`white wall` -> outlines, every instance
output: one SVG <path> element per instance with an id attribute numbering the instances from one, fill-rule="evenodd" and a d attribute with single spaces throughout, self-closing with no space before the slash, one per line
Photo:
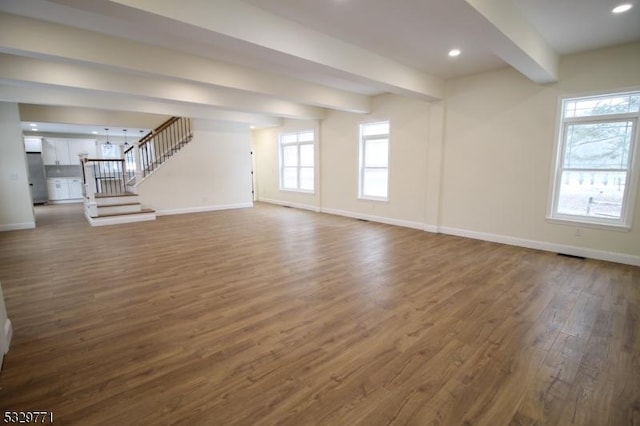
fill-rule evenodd
<path id="1" fill-rule="evenodd" d="M 430 103 L 393 95 L 382 95 L 374 98 L 371 114 L 359 114 L 336 111 L 328 111 L 325 119 L 320 122 L 317 143 L 316 192 L 312 195 L 279 190 L 278 161 L 278 134 L 313 126 L 316 122 L 305 122 L 287 121 L 284 127 L 254 131 L 254 145 L 257 156 L 258 186 L 258 200 L 265 201 L 356 217 L 421 228 L 425 220 L 427 188 L 427 145 L 430 129 Z M 389 120 L 391 124 L 389 202 L 358 200 L 358 151 L 359 125 L 362 123 Z"/>
<path id="2" fill-rule="evenodd" d="M 559 97 L 567 95 L 580 95 L 601 91 L 640 87 L 640 44 L 636 43 L 561 58 L 559 83 L 548 85 L 535 84 L 511 68 L 507 68 L 448 81 L 445 102 L 432 104 L 393 95 L 375 97 L 371 113 L 364 115 L 330 111 L 319 124 L 320 174 L 315 198 L 278 191 L 277 136 L 284 128 L 255 131 L 253 141 L 257 153 L 258 199 L 395 224 L 565 253 L 640 265 L 640 193 L 637 199 L 632 231 L 624 232 L 580 227 L 580 236 L 576 236 L 576 227 L 549 223 L 545 220 L 547 213 Z M 391 121 L 390 189 L 388 202 L 358 201 L 358 127 L 361 122 L 387 120 Z"/>
<path id="3" fill-rule="evenodd" d="M 284 205 L 293 206 L 318 211 L 321 206 L 319 186 L 320 180 L 320 167 L 315 168 L 315 189 L 314 194 L 283 190 L 279 189 L 279 134 L 308 130 L 314 130 L 316 137 L 315 152 L 316 164 L 321 166 L 320 155 L 321 138 L 318 120 L 285 120 L 282 127 L 254 130 L 252 145 L 254 154 L 256 158 L 256 175 L 258 200 Z"/>
<path id="4" fill-rule="evenodd" d="M 576 236 L 576 226 L 552 224 L 545 221 L 547 210 L 560 95 L 580 95 L 606 90 L 616 90 L 640 86 L 640 44 L 636 43 L 561 58 L 559 83 L 538 86 L 510 68 L 452 80 L 447 83 L 442 197 L 441 202 L 441 231 L 582 255 L 640 264 L 640 197 L 637 198 L 632 232 L 611 231 L 581 227 L 580 236 Z"/>
<path id="5" fill-rule="evenodd" d="M 426 202 L 427 158 L 430 127 L 430 105 L 426 102 L 393 95 L 382 95 L 374 98 L 372 112 L 364 115 L 331 111 L 321 123 L 322 196 L 322 210 L 340 213 L 421 228 L 425 220 Z M 389 193 L 387 202 L 382 202 L 358 199 L 359 124 L 374 121 L 390 120 Z"/>
<path id="6" fill-rule="evenodd" d="M 0 103 L 0 231 L 35 228 L 35 221 L 28 179 L 28 174 L 20 120 L 17 104 L 7 103 Z"/>
<path id="7" fill-rule="evenodd" d="M 250 131 L 247 125 L 225 124 L 195 119 L 193 123 L 194 139 L 137 187 L 142 205 L 155 209 L 159 215 L 209 211 L 222 209 L 252 206 L 251 181 L 251 140 Z"/>

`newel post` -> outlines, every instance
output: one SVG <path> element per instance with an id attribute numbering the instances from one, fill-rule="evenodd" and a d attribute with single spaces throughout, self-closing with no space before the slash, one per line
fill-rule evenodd
<path id="1" fill-rule="evenodd" d="M 97 211 L 95 195 L 97 191 L 93 163 L 88 158 L 87 154 L 81 154 L 80 156 L 83 172 L 85 195 L 85 210 L 89 216 L 94 217 L 97 215 Z"/>
<path id="2" fill-rule="evenodd" d="M 89 161 L 85 158 L 83 161 L 83 165 L 85 181 L 85 194 L 87 199 L 91 202 L 95 202 L 95 195 L 97 191 L 96 184 L 95 176 L 93 167 L 93 163 Z"/>
<path id="3" fill-rule="evenodd" d="M 142 181 L 143 175 L 143 166 L 141 156 L 140 148 L 140 144 L 138 143 L 134 143 L 134 149 L 133 147 L 135 166 L 135 182 L 138 183 Z"/>

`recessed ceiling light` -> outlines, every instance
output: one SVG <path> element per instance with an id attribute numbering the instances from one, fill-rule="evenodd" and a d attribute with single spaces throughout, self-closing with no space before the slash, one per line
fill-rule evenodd
<path id="1" fill-rule="evenodd" d="M 96 131 L 92 131 L 92 134 L 98 134 L 98 132 Z"/>
<path id="2" fill-rule="evenodd" d="M 30 126 L 33 127 L 37 127 L 37 124 L 35 123 L 30 123 Z"/>
<path id="3" fill-rule="evenodd" d="M 255 125 L 250 125 L 250 127 L 249 125 L 250 129 L 255 129 Z"/>
<path id="4" fill-rule="evenodd" d="M 626 4 L 621 4 L 612 9 L 612 13 L 619 14 L 619 13 L 623 13 L 629 10 L 633 7 L 633 5 L 629 3 L 624 3 Z"/>
<path id="5" fill-rule="evenodd" d="M 32 128 L 32 131 L 38 131 L 38 128 Z"/>
<path id="6" fill-rule="evenodd" d="M 452 57 L 456 57 L 460 55 L 461 53 L 462 52 L 458 49 L 453 49 L 449 51 L 448 56 Z"/>

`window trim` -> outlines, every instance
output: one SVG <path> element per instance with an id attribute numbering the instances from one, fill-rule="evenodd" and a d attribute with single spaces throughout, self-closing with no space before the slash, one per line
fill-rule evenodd
<path id="1" fill-rule="evenodd" d="M 565 106 L 568 102 L 592 98 L 606 98 L 621 95 L 638 93 L 638 89 L 632 90 L 609 91 L 577 96 L 558 97 L 558 111 L 556 125 L 556 135 L 554 155 L 552 165 L 549 199 L 546 220 L 549 223 L 568 225 L 606 230 L 627 231 L 631 230 L 638 189 L 640 185 L 640 132 L 637 128 L 640 124 L 640 112 L 621 113 L 572 117 L 565 117 Z M 561 180 L 565 156 L 566 134 L 570 125 L 584 123 L 609 123 L 631 121 L 633 126 L 629 151 L 629 159 L 625 188 L 621 210 L 620 219 L 612 219 L 563 214 L 556 211 L 559 200 Z M 603 172 L 610 169 L 602 169 Z"/>
<path id="2" fill-rule="evenodd" d="M 359 142 L 358 149 L 359 153 L 358 160 L 358 199 L 362 200 L 384 202 L 389 202 L 390 185 L 389 184 L 391 156 L 391 122 L 388 120 L 381 120 L 362 122 L 359 125 Z M 387 170 L 387 186 L 386 197 L 367 195 L 363 193 L 364 185 L 364 174 L 367 169 Z M 365 167 L 366 140 L 387 139 L 387 166 L 383 167 L 379 166 L 375 167 Z M 389 129 L 388 133 L 382 135 L 364 136 L 363 131 L 365 126 L 373 125 L 383 123 L 387 123 Z"/>
<path id="3" fill-rule="evenodd" d="M 279 190 L 284 191 L 309 194 L 315 194 L 316 186 L 316 167 L 317 162 L 316 157 L 316 133 L 314 129 L 308 129 L 304 130 L 301 130 L 285 132 L 279 134 L 278 139 L 279 167 Z M 284 187 L 284 169 L 292 166 L 284 166 L 284 146 L 297 146 L 297 165 L 295 166 L 297 178 L 297 188 Z M 313 149 L 313 166 L 302 166 L 300 160 L 300 147 L 303 145 L 311 145 Z M 300 170 L 303 169 L 312 169 L 313 181 L 313 188 L 312 190 L 300 188 Z M 314 136 L 311 141 L 299 141 L 299 134 L 310 133 Z M 292 142 L 283 142 L 283 138 L 290 135 L 296 135 L 296 141 Z"/>

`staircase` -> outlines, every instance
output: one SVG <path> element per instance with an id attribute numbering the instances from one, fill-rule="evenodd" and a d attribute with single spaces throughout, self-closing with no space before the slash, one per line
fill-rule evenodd
<path id="1" fill-rule="evenodd" d="M 85 188 L 85 215 L 92 226 L 100 226 L 154 220 L 156 215 L 154 210 L 141 206 L 136 187 L 157 170 L 170 158 L 183 148 L 192 138 L 191 122 L 188 118 L 174 117 L 152 131 L 125 151 L 122 159 L 82 158 Z"/>
<path id="2" fill-rule="evenodd" d="M 139 195 L 129 192 L 119 194 L 99 195 L 95 197 L 95 203 L 88 208 L 86 216 L 89 222 L 93 226 L 100 226 L 136 222 L 154 220 L 157 218 L 154 210 L 142 207 L 141 203 L 137 200 Z"/>

